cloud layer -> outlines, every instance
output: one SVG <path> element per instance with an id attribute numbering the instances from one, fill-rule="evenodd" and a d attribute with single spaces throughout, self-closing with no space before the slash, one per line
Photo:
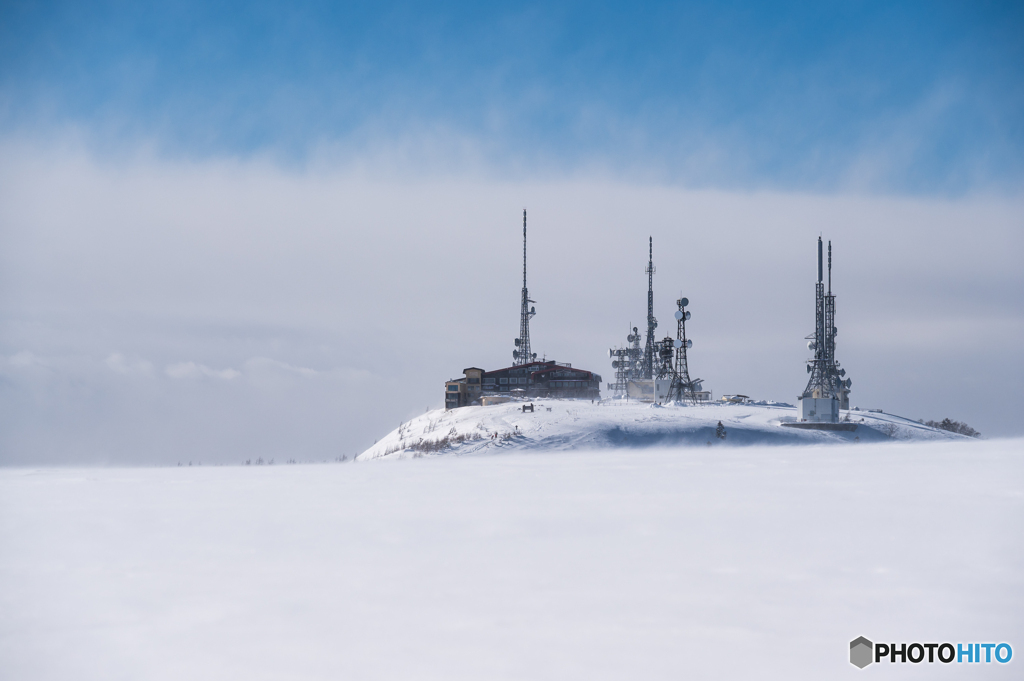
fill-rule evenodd
<path id="1" fill-rule="evenodd" d="M 979 195 L 956 199 L 697 190 L 588 177 L 520 183 L 458 177 L 414 178 L 339 171 L 297 171 L 258 161 L 173 162 L 143 157 L 115 162 L 75 150 L 7 146 L 0 167 L 0 405 L 0 456 L 4 462 L 176 462 L 182 458 L 234 462 L 255 456 L 320 460 L 356 453 L 405 418 L 442 403 L 442 382 L 470 366 L 506 366 L 517 334 L 522 207 L 530 214 L 530 291 L 538 303 L 532 332 L 538 352 L 611 376 L 607 354 L 646 313 L 646 241 L 654 237 L 656 315 L 669 327 L 673 301 L 681 292 L 693 302 L 691 369 L 718 395 L 735 392 L 791 402 L 804 385 L 805 336 L 813 326 L 814 245 L 819 233 L 833 241 L 841 359 L 854 381 L 853 403 L 917 418 L 955 417 L 990 435 L 1020 434 L 1021 398 L 1013 391 L 992 400 L 999 387 L 1024 378 L 1016 341 L 1024 335 L 1024 283 L 1017 259 L 1024 250 L 1021 200 Z"/>

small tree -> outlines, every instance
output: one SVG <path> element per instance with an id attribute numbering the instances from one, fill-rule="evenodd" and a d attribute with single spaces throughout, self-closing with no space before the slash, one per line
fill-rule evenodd
<path id="1" fill-rule="evenodd" d="M 716 428 L 716 436 L 718 439 L 725 440 L 727 435 L 727 431 L 721 421 L 719 421 Z"/>
<path id="2" fill-rule="evenodd" d="M 980 438 L 981 434 L 977 431 L 965 423 L 959 422 L 945 417 L 941 422 L 931 421 L 925 422 L 925 425 L 935 428 L 964 435 L 971 437 Z"/>

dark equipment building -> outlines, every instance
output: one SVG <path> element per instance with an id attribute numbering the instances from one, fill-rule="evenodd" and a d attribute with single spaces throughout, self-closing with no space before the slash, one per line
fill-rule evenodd
<path id="1" fill-rule="evenodd" d="M 585 370 L 573 368 L 568 364 L 551 361 L 537 361 L 487 372 L 474 367 L 465 369 L 463 378 L 446 381 L 445 403 L 446 409 L 486 403 L 488 397 L 526 398 L 600 399 L 601 376 Z"/>

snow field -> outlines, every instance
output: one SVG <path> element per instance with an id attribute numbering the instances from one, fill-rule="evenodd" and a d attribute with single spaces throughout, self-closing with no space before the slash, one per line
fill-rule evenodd
<path id="1" fill-rule="evenodd" d="M 832 446 L 625 449 L 351 464 L 143 469 L 3 469 L 0 478 L 0 677 L 14 679 L 721 679 L 832 679 L 868 673 L 885 678 L 1014 678 L 1021 661 L 1024 602 L 1024 440 Z M 1010 641 L 1017 655 L 1010 665 L 874 665 L 861 672 L 847 662 L 848 642 L 861 634 L 878 641 Z"/>

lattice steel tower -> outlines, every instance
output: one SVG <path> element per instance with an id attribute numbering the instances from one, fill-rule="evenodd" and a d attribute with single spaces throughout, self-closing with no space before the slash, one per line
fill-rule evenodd
<path id="1" fill-rule="evenodd" d="M 647 331 L 645 351 L 643 357 L 643 372 L 641 378 L 649 380 L 654 378 L 654 364 L 657 351 L 656 349 L 655 330 L 658 324 L 653 311 L 653 277 L 655 270 L 653 263 L 653 238 L 649 236 L 649 263 L 645 271 L 648 275 L 649 284 L 648 297 Z"/>
<path id="2" fill-rule="evenodd" d="M 831 241 L 828 245 L 828 290 L 826 294 L 823 278 L 823 246 L 821 236 L 818 240 L 818 279 L 816 285 L 816 322 L 814 334 L 807 336 L 809 349 L 814 350 L 814 358 L 808 361 L 807 371 L 811 375 L 801 398 L 826 399 L 838 400 L 841 408 L 848 408 L 848 395 L 852 380 L 842 378 L 846 372 L 835 359 L 835 339 L 837 332 L 835 325 L 835 298 L 831 290 Z"/>
<path id="3" fill-rule="evenodd" d="M 529 328 L 529 321 L 536 314 L 535 308 L 530 305 L 536 301 L 529 299 L 527 284 L 527 212 L 524 208 L 523 213 L 523 284 L 521 296 L 521 316 L 519 337 L 514 340 L 516 347 L 512 354 L 514 359 L 513 366 L 523 365 L 532 362 L 536 357 L 536 353 L 531 353 L 531 348 Z"/>
<path id="4" fill-rule="evenodd" d="M 693 404 L 697 403 L 696 392 L 701 390 L 702 379 L 691 379 L 688 372 L 687 350 L 692 347 L 692 341 L 686 338 L 685 322 L 691 317 L 691 313 L 684 308 L 690 303 L 686 297 L 682 297 L 676 301 L 678 308 L 674 315 L 677 320 L 677 336 L 674 342 L 675 360 L 669 392 L 669 400 L 675 402 L 687 402 Z"/>

